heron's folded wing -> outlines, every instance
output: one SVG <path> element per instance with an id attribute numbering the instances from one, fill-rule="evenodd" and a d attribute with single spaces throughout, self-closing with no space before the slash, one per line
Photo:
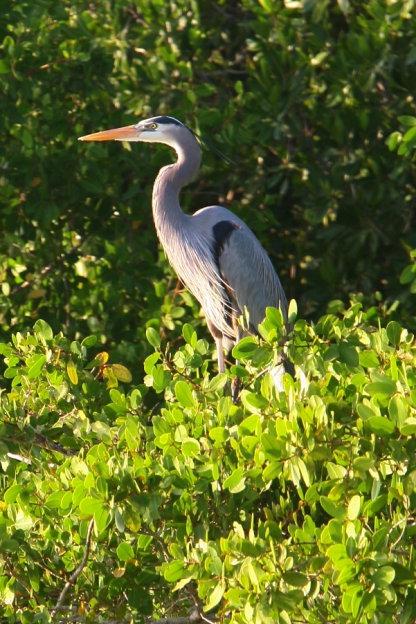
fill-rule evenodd
<path id="1" fill-rule="evenodd" d="M 264 318 L 266 306 L 281 307 L 282 311 L 286 316 L 287 305 L 286 298 L 281 283 L 267 254 L 255 236 L 248 228 L 237 223 L 218 251 L 218 264 L 222 277 L 230 288 L 242 314 L 245 305 L 249 313 L 250 323 L 255 329 Z"/>

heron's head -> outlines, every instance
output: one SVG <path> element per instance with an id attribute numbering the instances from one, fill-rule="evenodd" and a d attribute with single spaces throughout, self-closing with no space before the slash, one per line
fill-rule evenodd
<path id="1" fill-rule="evenodd" d="M 181 139 L 184 135 L 193 134 L 184 124 L 172 117 L 166 116 L 157 116 L 139 122 L 137 124 L 90 134 L 79 138 L 80 141 L 107 141 L 111 140 L 132 142 L 136 141 L 161 143 L 176 148 Z"/>

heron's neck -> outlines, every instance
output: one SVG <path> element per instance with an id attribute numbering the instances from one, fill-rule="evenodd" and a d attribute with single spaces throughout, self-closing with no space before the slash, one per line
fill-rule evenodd
<path id="1" fill-rule="evenodd" d="M 176 231 L 182 227 L 187 218 L 182 211 L 179 201 L 179 193 L 182 188 L 189 183 L 199 170 L 201 158 L 201 151 L 196 139 L 190 134 L 186 144 L 173 146 L 177 153 L 178 159 L 175 164 L 164 167 L 160 170 L 153 187 L 153 217 L 157 231 L 163 245 L 165 238 L 171 236 Z"/>

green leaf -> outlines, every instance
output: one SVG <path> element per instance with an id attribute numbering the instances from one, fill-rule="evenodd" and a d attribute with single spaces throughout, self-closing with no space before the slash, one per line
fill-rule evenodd
<path id="1" fill-rule="evenodd" d="M 358 366 L 359 362 L 359 357 L 358 353 L 357 348 L 345 342 L 343 342 L 338 345 L 339 353 L 340 360 L 345 363 L 352 367 Z"/>
<path id="2" fill-rule="evenodd" d="M 277 308 L 273 307 L 266 307 L 266 318 L 270 323 L 274 327 L 278 329 L 282 329 L 285 323 L 283 315 L 281 310 Z M 296 303 L 293 304 L 296 306 Z"/>
<path id="3" fill-rule="evenodd" d="M 245 470 L 241 467 L 234 469 L 230 476 L 226 478 L 223 483 L 223 489 L 229 489 L 231 493 L 237 493 L 243 490 L 245 486 L 244 471 Z"/>
<path id="4" fill-rule="evenodd" d="M 416 126 L 416 118 L 415 116 L 405 115 L 400 115 L 402 116 L 398 116 L 398 120 L 403 126 L 410 127 Z"/>
<path id="5" fill-rule="evenodd" d="M 403 141 L 406 143 L 410 143 L 416 140 L 416 126 L 413 126 L 413 127 L 406 131 L 403 137 Z"/>
<path id="6" fill-rule="evenodd" d="M 213 428 L 209 430 L 209 437 L 216 442 L 223 443 L 229 438 L 229 431 L 224 427 L 213 427 Z"/>
<path id="7" fill-rule="evenodd" d="M 114 519 L 117 530 L 122 534 L 125 530 L 125 524 L 123 516 L 121 511 L 117 508 L 115 508 L 114 513 Z"/>
<path id="8" fill-rule="evenodd" d="M 361 504 L 361 499 L 359 495 L 354 495 L 350 500 L 347 510 L 347 516 L 350 521 L 354 520 L 359 516 Z"/>
<path id="9" fill-rule="evenodd" d="M 401 132 L 395 131 L 388 136 L 386 140 L 386 143 L 390 151 L 394 151 L 402 139 L 402 135 Z"/>
<path id="10" fill-rule="evenodd" d="M 200 447 L 199 443 L 196 439 L 190 438 L 185 438 L 181 444 L 181 450 L 184 456 L 189 457 L 196 457 L 200 452 Z"/>
<path id="11" fill-rule="evenodd" d="M 254 354 L 258 348 L 257 341 L 253 338 L 249 337 L 245 337 L 232 349 L 232 354 L 235 359 L 244 361 L 251 358 Z"/>
<path id="12" fill-rule="evenodd" d="M 98 534 L 102 533 L 110 522 L 110 515 L 107 509 L 102 507 L 94 512 L 95 529 Z"/>
<path id="13" fill-rule="evenodd" d="M 286 583 L 295 587 L 302 587 L 306 585 L 309 581 L 308 577 L 302 573 L 289 571 L 283 574 L 283 578 Z"/>
<path id="14" fill-rule="evenodd" d="M 205 604 L 205 610 L 208 611 L 212 609 L 219 604 L 224 594 L 225 586 L 224 581 L 219 581 L 208 595 Z"/>
<path id="15" fill-rule="evenodd" d="M 19 493 L 23 491 L 23 486 L 20 484 L 16 483 L 12 485 L 4 492 L 4 493 L 3 497 L 6 504 L 10 504 L 15 502 L 17 497 Z"/>
<path id="16" fill-rule="evenodd" d="M 82 346 L 88 348 L 94 347 L 97 343 L 98 339 L 96 335 L 91 335 L 84 338 L 81 343 Z"/>
<path id="17" fill-rule="evenodd" d="M 132 547 L 130 543 L 126 542 L 121 542 L 118 546 L 116 550 L 116 552 L 117 556 L 120 561 L 129 561 L 135 559 L 135 555 Z"/>
<path id="18" fill-rule="evenodd" d="M 281 475 L 282 471 L 282 463 L 279 461 L 272 461 L 263 471 L 262 475 L 264 482 L 272 481 L 273 479 L 277 478 Z"/>
<path id="19" fill-rule="evenodd" d="M 395 569 L 391 566 L 383 566 L 375 571 L 371 578 L 376 587 L 381 587 L 390 586 L 393 581 L 395 577 Z"/>
<path id="20" fill-rule="evenodd" d="M 245 407 L 251 411 L 257 411 L 265 409 L 268 405 L 268 401 L 264 397 L 259 394 L 250 392 L 244 392 L 241 397 L 241 399 Z"/>
<path id="21" fill-rule="evenodd" d="M 359 364 L 365 368 L 377 368 L 380 362 L 374 350 L 366 350 L 359 353 Z"/>
<path id="22" fill-rule="evenodd" d="M 337 584 L 340 585 L 348 583 L 355 579 L 356 575 L 356 567 L 353 562 L 348 559 L 341 559 L 342 565 L 337 566 L 340 570 L 338 575 L 336 579 Z"/>
<path id="23" fill-rule="evenodd" d="M 400 344 L 400 342 L 402 331 L 402 327 L 398 322 L 394 321 L 390 321 L 387 325 L 386 329 L 388 338 L 390 342 L 394 347 Z"/>
<path id="24" fill-rule="evenodd" d="M 257 431 L 260 427 L 260 414 L 252 414 L 244 419 L 239 426 L 239 431 L 241 435 L 251 434 Z"/>
<path id="25" fill-rule="evenodd" d="M 195 348 L 197 343 L 197 335 L 193 327 L 189 323 L 185 323 L 182 328 L 182 333 L 183 337 L 188 344 L 192 346 L 192 348 Z"/>
<path id="26" fill-rule="evenodd" d="M 370 469 L 374 467 L 375 461 L 375 460 L 369 457 L 356 457 L 353 462 L 353 466 L 355 470 L 363 471 L 367 471 Z"/>
<path id="27" fill-rule="evenodd" d="M 103 501 L 92 497 L 86 497 L 80 501 L 79 508 L 81 513 L 87 515 L 94 515 L 98 511 L 102 509 L 103 505 Z"/>
<path id="28" fill-rule="evenodd" d="M 131 383 L 132 379 L 132 375 L 130 371 L 124 365 L 115 363 L 111 365 L 111 369 L 116 378 L 123 383 Z"/>
<path id="29" fill-rule="evenodd" d="M 410 436 L 415 434 L 416 432 L 416 417 L 408 417 L 399 427 L 400 433 L 405 436 Z"/>
<path id="30" fill-rule="evenodd" d="M 383 380 L 372 382 L 368 384 L 364 388 L 366 392 L 372 396 L 382 395 L 389 396 L 395 393 L 396 389 L 396 382 L 392 379 L 385 376 Z"/>
<path id="31" fill-rule="evenodd" d="M 211 392 L 215 392 L 220 390 L 224 388 L 227 383 L 228 379 L 228 375 L 225 373 L 221 374 L 219 374 L 214 376 L 210 381 L 208 386 L 208 390 Z"/>
<path id="32" fill-rule="evenodd" d="M 386 418 L 379 416 L 371 416 L 366 422 L 371 431 L 381 436 L 390 435 L 395 431 L 395 424 Z"/>
<path id="33" fill-rule="evenodd" d="M 71 508 L 73 500 L 73 496 L 72 491 L 68 491 L 66 492 L 65 492 L 61 500 L 60 507 L 65 510 Z"/>
<path id="34" fill-rule="evenodd" d="M 12 379 L 15 378 L 19 371 L 16 367 L 9 367 L 7 368 L 6 368 L 3 374 L 4 378 L 8 379 Z"/>
<path id="35" fill-rule="evenodd" d="M 70 358 L 67 363 L 67 373 L 70 380 L 73 385 L 77 385 L 78 383 L 78 375 L 76 367 L 73 361 Z"/>
<path id="36" fill-rule="evenodd" d="M 179 403 L 184 407 L 193 407 L 195 403 L 193 398 L 192 391 L 188 383 L 181 380 L 176 383 L 175 388 L 175 395 Z"/>
<path id="37" fill-rule="evenodd" d="M 183 561 L 178 561 L 176 560 L 169 563 L 163 567 L 163 575 L 166 580 L 171 583 L 177 582 L 184 577 L 187 577 L 187 571 L 184 567 Z"/>
<path id="38" fill-rule="evenodd" d="M 38 356 L 31 360 L 31 365 L 28 371 L 28 379 L 34 379 L 38 377 L 46 361 L 46 355 L 38 355 Z"/>
<path id="39" fill-rule="evenodd" d="M 273 460 L 281 459 L 285 452 L 284 445 L 279 441 L 275 435 L 266 433 L 261 436 L 261 442 L 262 446 L 267 458 Z"/>
<path id="40" fill-rule="evenodd" d="M 345 559 L 351 563 L 351 561 L 348 556 L 345 544 L 334 544 L 327 549 L 326 553 L 329 558 L 335 562 Z"/>
<path id="41" fill-rule="evenodd" d="M 403 284 L 408 284 L 414 280 L 416 279 L 416 263 L 412 263 L 414 264 L 408 265 L 403 269 L 403 270 L 400 275 L 400 283 Z"/>
<path id="42" fill-rule="evenodd" d="M 45 320 L 40 319 L 35 322 L 34 326 L 34 330 L 36 335 L 44 344 L 49 341 L 53 340 L 53 333 L 52 329 L 49 324 Z"/>
<path id="43" fill-rule="evenodd" d="M 414 584 L 416 580 L 415 572 L 411 570 L 403 565 L 397 562 L 391 562 L 391 567 L 394 568 L 395 575 L 394 577 L 395 583 L 406 585 Z"/>
<path id="44" fill-rule="evenodd" d="M 365 509 L 365 514 L 371 517 L 377 514 L 381 509 L 385 508 L 388 501 L 387 495 L 381 495 L 376 498 L 369 503 L 366 504 Z M 380 482 L 374 481 L 375 484 Z"/>
<path id="45" fill-rule="evenodd" d="M 61 502 L 64 496 L 65 492 L 63 491 L 57 491 L 52 493 L 46 498 L 45 502 L 45 506 L 52 509 L 57 509 L 61 507 Z"/>
<path id="46" fill-rule="evenodd" d="M 288 321 L 290 325 L 294 325 L 295 322 L 297 317 L 298 312 L 297 305 L 296 301 L 292 298 L 289 303 L 288 310 Z"/>
<path id="47" fill-rule="evenodd" d="M 402 396 L 396 395 L 392 397 L 389 403 L 388 408 L 389 415 L 391 419 L 396 425 L 400 427 L 404 423 L 406 419 L 408 414 L 409 406 L 405 399 Z"/>
<path id="48" fill-rule="evenodd" d="M 344 506 L 340 503 L 336 503 L 327 497 L 322 495 L 319 500 L 320 503 L 325 512 L 331 516 L 338 519 L 343 519 L 345 516 L 345 510 Z"/>
<path id="49" fill-rule="evenodd" d="M 359 403 L 356 408 L 359 415 L 364 421 L 368 420 L 369 418 L 373 416 L 378 415 L 378 412 L 374 405 L 366 403 Z"/>
<path id="50" fill-rule="evenodd" d="M 149 326 L 146 330 L 146 338 L 150 345 L 154 347 L 155 349 L 159 349 L 161 341 L 159 332 L 154 328 Z"/>
<path id="51" fill-rule="evenodd" d="M 154 352 L 145 359 L 144 364 L 144 369 L 147 374 L 151 374 L 153 369 L 155 365 L 161 358 L 161 354 L 158 352 Z"/>

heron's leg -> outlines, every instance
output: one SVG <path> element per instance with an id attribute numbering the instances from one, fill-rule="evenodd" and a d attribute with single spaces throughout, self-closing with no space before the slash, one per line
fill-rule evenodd
<path id="1" fill-rule="evenodd" d="M 242 387 L 241 382 L 239 377 L 234 377 L 231 382 L 231 396 L 233 404 L 238 404 L 239 397 L 240 393 Z"/>
<path id="2" fill-rule="evenodd" d="M 225 372 L 225 368 L 224 351 L 222 337 L 215 337 L 215 342 L 217 351 L 218 371 L 219 373 L 223 373 Z"/>
<path id="3" fill-rule="evenodd" d="M 231 383 L 231 395 L 233 403 L 236 404 L 238 403 L 239 395 L 242 388 L 241 381 L 239 377 L 234 377 Z M 243 329 L 238 324 L 236 328 L 237 332 L 236 344 L 241 340 L 244 335 Z M 235 364 L 238 365 L 239 361 L 235 359 Z"/>

